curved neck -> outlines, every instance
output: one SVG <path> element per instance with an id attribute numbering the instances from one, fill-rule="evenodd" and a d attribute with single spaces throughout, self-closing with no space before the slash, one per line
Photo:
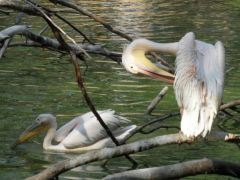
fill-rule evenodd
<path id="1" fill-rule="evenodd" d="M 50 125 L 50 128 L 48 130 L 43 142 L 43 147 L 45 150 L 49 149 L 52 145 L 52 141 L 56 133 L 57 126 L 56 119 L 55 121 L 51 121 L 49 125 Z"/>
<path id="2" fill-rule="evenodd" d="M 178 50 L 178 42 L 172 43 L 158 43 L 145 39 L 139 39 L 132 43 L 132 50 L 143 50 L 144 52 L 153 51 L 169 53 L 175 55 L 177 55 L 176 54 Z"/>

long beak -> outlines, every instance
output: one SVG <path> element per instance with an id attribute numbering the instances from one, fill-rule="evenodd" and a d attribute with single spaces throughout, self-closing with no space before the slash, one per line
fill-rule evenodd
<path id="1" fill-rule="evenodd" d="M 15 142 L 11 147 L 13 149 L 18 145 L 23 143 L 39 134 L 42 132 L 47 130 L 48 129 L 48 125 L 45 123 L 40 123 L 42 124 L 35 122 L 30 126 L 19 136 Z"/>
<path id="2" fill-rule="evenodd" d="M 138 68 L 139 73 L 141 73 L 152 77 L 157 78 L 163 81 L 167 82 L 171 84 L 173 84 L 175 76 L 172 74 L 162 69 L 156 65 L 151 62 L 150 60 L 145 57 L 144 52 L 140 51 L 137 52 L 138 60 L 136 63 L 136 65 Z M 135 53 L 136 55 L 136 52 Z"/>

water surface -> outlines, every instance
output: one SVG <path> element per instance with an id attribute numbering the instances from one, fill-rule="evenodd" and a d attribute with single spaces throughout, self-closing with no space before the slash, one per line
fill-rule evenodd
<path id="1" fill-rule="evenodd" d="M 43 49 L 17 47 L 8 49 L 5 58 L 0 61 L 0 121 L 0 175 L 1 179 L 22 179 L 32 175 L 49 165 L 63 159 L 76 156 L 75 154 L 50 153 L 43 151 L 41 146 L 42 136 L 29 143 L 20 146 L 15 150 L 10 150 L 11 145 L 19 134 L 33 121 L 38 114 L 46 112 L 54 113 L 58 119 L 58 123 L 62 124 L 79 114 L 89 111 L 75 82 L 72 65 L 68 61 L 68 57 L 60 58 L 60 54 Z M 113 26 L 134 37 L 142 37 L 161 42 L 169 42 L 178 41 L 185 33 L 190 31 L 195 32 L 197 38 L 207 42 L 215 43 L 218 39 L 222 41 L 226 49 L 226 80 L 224 94 L 224 102 L 239 98 L 240 85 L 239 81 L 240 53 L 239 33 L 240 3 L 236 1 L 180 1 L 176 0 L 170 1 L 161 0 L 157 1 L 143 0 L 123 1 L 101 1 L 81 1 L 81 5 L 104 19 Z M 166 84 L 149 77 L 132 75 L 125 71 L 122 66 L 104 57 L 92 55 L 92 58 L 87 60 L 88 70 L 82 62 L 82 70 L 85 70 L 85 82 L 88 91 L 97 109 L 111 108 L 130 119 L 136 124 L 140 125 L 158 116 L 168 113 L 178 111 L 172 87 L 154 112 L 154 116 L 145 115 L 147 105 Z M 190 145 L 176 145 L 164 146 L 132 156 L 140 163 L 140 167 L 158 166 L 175 163 L 191 159 L 197 159 L 205 157 L 239 162 L 240 158 L 239 147 L 221 142 L 200 142 Z M 105 44 L 109 49 L 120 52 L 128 42 L 113 33 L 109 32 L 97 23 L 83 16 L 72 14 L 66 16 L 95 42 Z M 99 167 L 100 163 L 96 163 L 78 168 L 62 175 L 60 179 L 100 178 L 114 172 L 118 172 L 129 168 L 129 163 L 123 157 L 111 160 L 106 168 Z M 24 23 L 32 25 L 32 29 L 36 31 L 44 27 L 45 23 L 38 18 L 31 18 L 24 16 Z M 239 116 L 229 120 L 224 123 L 224 128 L 229 131 L 239 133 Z M 178 132 L 176 130 L 166 130 L 162 129 L 149 135 L 136 135 L 131 141 L 163 134 Z M 14 23 L 15 14 L 8 17 L 0 15 L 0 25 L 1 29 Z M 189 179 L 226 179 L 218 176 L 203 176 L 190 177 Z M 61 26 L 79 41 L 83 40 L 78 34 L 70 30 L 65 24 Z M 179 124 L 179 118 L 168 119 L 169 124 Z M 174 58 L 166 57 L 172 63 Z M 218 129 L 216 124 L 213 129 Z"/>

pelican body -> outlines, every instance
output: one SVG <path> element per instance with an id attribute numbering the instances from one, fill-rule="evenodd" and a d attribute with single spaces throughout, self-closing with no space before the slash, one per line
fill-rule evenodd
<path id="1" fill-rule="evenodd" d="M 31 138 L 44 131 L 48 131 L 46 135 L 43 142 L 43 149 L 52 151 L 63 152 L 68 152 L 85 151 L 95 149 L 100 149 L 106 147 L 110 147 L 114 146 L 114 144 L 100 124 L 92 112 L 88 112 L 71 120 L 71 121 L 67 123 L 57 130 L 57 124 L 56 117 L 51 114 L 41 114 L 36 118 L 35 122 L 22 133 L 17 140 L 14 146 L 21 144 Z M 110 109 L 102 111 L 98 111 L 103 120 L 113 133 L 118 141 L 119 140 L 123 139 L 133 130 L 138 126 L 135 125 L 125 126 L 131 122 L 122 116 L 116 115 L 114 111 Z M 56 145 L 52 144 L 53 139 L 57 144 Z"/>
<path id="2" fill-rule="evenodd" d="M 194 33 L 189 32 L 177 42 L 171 43 L 158 43 L 150 41 L 146 39 L 138 39 L 132 42 L 125 50 L 122 57 L 122 63 L 126 70 L 134 74 L 141 73 L 151 76 L 172 84 L 173 82 L 177 102 L 182 115 L 181 122 L 181 129 L 182 133 L 189 137 L 195 137 L 200 136 L 205 137 L 210 131 L 212 127 L 213 121 L 216 116 L 223 94 L 225 61 L 225 53 L 223 44 L 219 41 L 214 45 L 201 41 L 195 39 Z M 148 51 L 154 51 L 173 54 L 177 57 L 175 63 L 176 65 L 175 76 L 165 71 L 151 62 L 145 55 Z"/>

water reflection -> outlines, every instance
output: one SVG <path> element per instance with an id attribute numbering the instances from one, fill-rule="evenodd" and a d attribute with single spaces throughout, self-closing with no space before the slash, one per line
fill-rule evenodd
<path id="1" fill-rule="evenodd" d="M 75 82 L 72 65 L 68 63 L 67 58 L 60 59 L 55 54 L 41 49 L 21 48 L 8 49 L 6 57 L 0 61 L 0 117 L 1 121 L 0 130 L 0 146 L 2 150 L 0 154 L 0 173 L 1 179 L 22 179 L 34 174 L 44 167 L 57 161 L 66 158 L 66 154 L 51 154 L 43 152 L 40 144 L 30 143 L 22 146 L 15 151 L 11 151 L 9 147 L 22 130 L 26 128 L 29 123 L 38 113 L 51 112 L 59 117 L 59 124 L 63 124 L 71 118 L 89 110 L 84 101 Z M 217 40 L 223 40 L 226 50 L 227 69 L 231 69 L 226 76 L 226 85 L 224 93 L 224 102 L 239 98 L 240 85 L 239 84 L 240 50 L 239 33 L 240 25 L 238 21 L 240 17 L 239 11 L 240 7 L 238 1 L 183 1 L 175 0 L 171 1 L 163 0 L 158 1 L 142 0 L 126 1 L 128 0 L 114 1 L 99 0 L 101 1 L 77 1 L 84 7 L 103 18 L 113 26 L 135 37 L 145 37 L 160 42 L 169 42 L 178 41 L 186 32 L 191 31 L 195 32 L 197 37 L 207 42 L 213 42 Z M 129 118 L 136 124 L 141 124 L 153 118 L 145 114 L 147 105 L 166 84 L 143 76 L 137 76 L 127 73 L 121 66 L 105 58 L 97 56 L 92 56 L 92 60 L 88 60 L 88 69 L 85 74 L 86 86 L 97 108 L 101 109 L 112 108 Z M 184 160 L 205 157 L 239 161 L 238 148 L 234 145 L 217 142 L 201 142 L 193 145 L 167 146 L 134 155 L 142 166 L 156 166 L 178 162 Z M 123 46 L 129 42 L 105 30 L 102 26 L 86 17 L 76 14 L 71 14 L 67 17 L 94 41 L 104 43 L 106 47 L 116 51 L 122 51 Z M 110 162 L 109 169 L 101 169 L 98 163 L 76 169 L 82 173 L 70 172 L 63 175 L 63 179 L 86 178 L 100 178 L 109 173 L 116 172 L 129 167 L 129 163 L 123 158 L 119 158 Z M 171 87 L 168 94 L 157 108 L 154 114 L 159 115 L 173 111 L 177 111 L 177 107 Z M 24 23 L 33 25 L 34 30 L 41 29 L 45 24 L 37 18 L 28 19 L 26 15 Z M 1 14 L 0 19 L 0 28 L 11 25 L 16 15 L 11 16 L 10 20 Z M 175 132 L 175 130 L 162 130 L 147 136 L 137 135 L 133 140 Z M 238 126 L 230 119 L 226 127 L 233 131 L 238 131 Z M 81 42 L 82 38 L 76 33 L 69 32 Z M 174 119 L 168 123 L 177 124 L 179 120 Z M 42 137 L 38 137 L 37 141 L 41 142 Z M 197 177 L 193 179 L 201 179 L 204 177 Z"/>

